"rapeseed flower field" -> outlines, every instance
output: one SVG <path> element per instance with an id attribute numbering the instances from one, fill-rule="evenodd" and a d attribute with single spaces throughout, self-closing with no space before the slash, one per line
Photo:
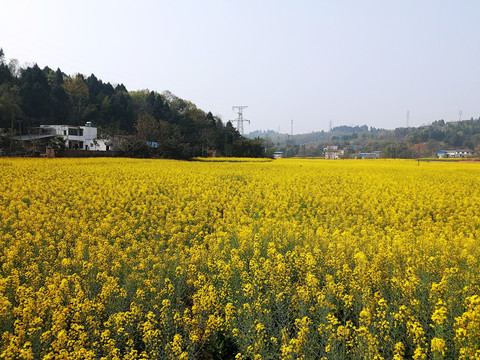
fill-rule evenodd
<path id="1" fill-rule="evenodd" d="M 480 359 L 480 166 L 470 163 L 421 163 L 398 160 L 357 161 L 293 160 L 220 162 L 117 159 L 0 159 L 0 359 L 457 359 Z"/>

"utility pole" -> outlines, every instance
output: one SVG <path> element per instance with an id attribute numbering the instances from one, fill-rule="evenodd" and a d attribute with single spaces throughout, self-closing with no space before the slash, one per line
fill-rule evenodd
<path id="1" fill-rule="evenodd" d="M 291 135 L 293 138 L 293 118 L 291 121 Z"/>
<path id="2" fill-rule="evenodd" d="M 232 106 L 232 110 L 238 109 L 237 110 L 238 118 L 234 121 L 237 121 L 237 130 L 242 136 L 244 135 L 244 131 L 243 122 L 248 122 L 250 125 L 250 120 L 244 119 L 243 116 L 243 109 L 249 107 L 247 106 Z"/>
<path id="3" fill-rule="evenodd" d="M 411 111 L 407 110 L 406 117 L 406 127 L 409 128 L 409 126 L 410 112 Z"/>

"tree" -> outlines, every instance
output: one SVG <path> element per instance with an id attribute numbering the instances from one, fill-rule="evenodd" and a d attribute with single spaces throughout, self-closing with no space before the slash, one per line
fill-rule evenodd
<path id="1" fill-rule="evenodd" d="M 163 120 L 168 121 L 170 117 L 168 106 L 166 106 L 162 97 L 160 94 L 156 94 L 155 99 L 153 110 L 153 116 L 158 120 Z"/>
<path id="2" fill-rule="evenodd" d="M 8 68 L 10 72 L 13 77 L 18 77 L 21 73 L 21 69 L 19 65 L 19 63 L 17 59 L 10 59 L 9 63 L 8 64 Z"/>
<path id="3" fill-rule="evenodd" d="M 205 128 L 200 130 L 199 136 L 199 140 L 201 144 L 201 155 L 203 156 L 208 155 L 208 151 L 211 150 L 215 150 L 215 136 L 216 138 L 215 130 L 212 128 Z"/>
<path id="4" fill-rule="evenodd" d="M 155 94 L 152 90 L 148 95 L 146 99 L 146 103 L 147 109 L 148 112 L 153 115 L 154 111 L 155 103 Z"/>
<path id="5" fill-rule="evenodd" d="M 63 84 L 67 76 L 58 69 L 55 72 L 51 71 L 47 77 L 49 81 L 51 89 L 50 98 L 51 96 L 52 107 L 50 116 L 50 120 L 51 124 L 64 124 L 69 115 L 69 99 L 63 87 Z"/>
<path id="6" fill-rule="evenodd" d="M 258 138 L 252 140 L 241 138 L 234 143 L 232 148 L 233 156 L 238 157 L 251 157 L 256 158 L 264 156 L 264 143 L 263 139 Z"/>
<path id="7" fill-rule="evenodd" d="M 146 143 L 147 142 L 142 141 L 137 137 L 133 135 L 128 135 L 117 139 L 114 146 L 114 149 L 124 156 L 137 157 L 141 158 L 150 156 L 150 150 Z"/>
<path id="8" fill-rule="evenodd" d="M 94 74 L 91 74 L 86 80 L 86 85 L 89 91 L 90 98 L 93 102 L 94 101 L 98 100 L 96 98 L 102 91 L 103 86 L 102 82 L 98 80 Z"/>
<path id="9" fill-rule="evenodd" d="M 13 137 L 15 133 L 14 127 L 15 125 L 15 119 L 22 116 L 23 114 L 20 106 L 21 102 L 20 91 L 19 87 L 16 85 L 11 86 L 7 83 L 0 86 L 0 111 L 6 115 L 10 120 L 10 137 Z M 12 152 L 13 139 L 10 139 L 10 144 L 9 151 Z M 6 125 L 1 127 L 7 127 Z"/>
<path id="10" fill-rule="evenodd" d="M 212 113 L 209 111 L 206 116 L 206 119 L 209 125 L 215 127 L 216 125 L 216 121 Z"/>
<path id="11" fill-rule="evenodd" d="M 222 148 L 224 149 L 224 155 L 227 156 L 233 156 L 233 143 L 239 139 L 240 138 L 240 134 L 238 132 L 234 127 L 231 122 L 232 121 L 228 121 L 225 126 L 223 130 L 224 139 Z"/>
<path id="12" fill-rule="evenodd" d="M 61 135 L 57 135 L 52 139 L 50 140 L 49 145 L 54 151 L 56 156 L 60 155 L 66 148 L 65 140 L 63 136 Z"/>
<path id="13" fill-rule="evenodd" d="M 51 90 L 45 71 L 44 73 L 36 64 L 21 71 L 20 83 L 22 98 L 22 109 L 25 114 L 27 120 L 31 121 L 35 124 L 47 121 L 51 113 L 51 100 L 50 96 Z"/>
<path id="14" fill-rule="evenodd" d="M 153 116 L 148 113 L 143 112 L 137 117 L 137 122 L 135 126 L 136 134 L 139 139 L 143 141 L 158 141 L 158 133 L 159 127 L 157 122 Z"/>
<path id="15" fill-rule="evenodd" d="M 83 115 L 88 103 L 89 97 L 89 91 L 87 86 L 82 76 L 78 74 L 73 78 L 69 76 L 62 85 L 69 98 L 72 109 L 72 116 L 71 114 L 72 123 L 78 126 L 80 125 Z"/>
<path id="16" fill-rule="evenodd" d="M 123 84 L 119 84 L 114 88 L 115 92 L 129 93 L 128 92 L 126 88 Z"/>
<path id="17" fill-rule="evenodd" d="M 169 123 L 168 128 L 168 134 L 164 134 L 167 136 L 162 136 L 162 141 L 159 145 L 162 152 L 163 156 L 167 158 L 182 159 L 189 159 L 192 155 L 191 150 L 191 146 L 185 142 L 183 137 L 180 131 L 180 127 L 177 125 L 170 125 Z"/>
<path id="18" fill-rule="evenodd" d="M 13 77 L 8 66 L 5 63 L 3 50 L 0 47 L 0 85 L 4 83 L 9 82 L 13 79 Z"/>
<path id="19" fill-rule="evenodd" d="M 107 106 L 105 108 L 102 103 L 102 111 L 104 109 L 106 110 L 104 114 L 106 118 L 105 120 L 110 126 L 114 126 L 121 130 L 131 134 L 134 130 L 135 122 L 135 113 L 133 107 L 133 103 L 131 98 L 129 94 L 121 91 L 116 91 L 114 95 L 109 98 Z"/>
<path id="20" fill-rule="evenodd" d="M 408 148 L 406 144 L 402 143 L 390 143 L 386 145 L 387 146 L 383 149 L 384 155 L 384 157 L 389 158 L 402 158 L 407 159 L 412 158 L 412 153 L 410 149 Z"/>

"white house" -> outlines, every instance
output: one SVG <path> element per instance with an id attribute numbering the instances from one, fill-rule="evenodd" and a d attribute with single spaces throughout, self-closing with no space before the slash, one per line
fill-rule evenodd
<path id="1" fill-rule="evenodd" d="M 84 126 L 58 125 L 40 125 L 40 127 L 31 129 L 31 133 L 27 135 L 23 135 L 15 137 L 18 140 L 29 141 L 43 139 L 53 138 L 58 135 L 62 136 L 65 141 L 66 149 L 87 150 L 107 151 L 111 149 L 106 139 L 97 139 L 97 128 L 92 126 L 91 122 L 87 122 Z"/>
<path id="2" fill-rule="evenodd" d="M 339 159 L 343 154 L 343 150 L 339 150 L 338 147 L 338 146 L 331 145 L 329 145 L 325 148 L 324 149 L 325 155 L 325 159 L 331 159 L 329 160 Z"/>
<path id="3" fill-rule="evenodd" d="M 475 155 L 473 151 L 466 149 L 451 150 L 453 149 L 449 150 L 441 150 L 437 153 L 437 157 L 440 158 L 460 158 L 471 157 Z"/>

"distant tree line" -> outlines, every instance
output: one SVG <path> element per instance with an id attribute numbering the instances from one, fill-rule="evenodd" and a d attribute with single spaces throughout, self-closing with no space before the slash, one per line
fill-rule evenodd
<path id="1" fill-rule="evenodd" d="M 291 136 L 286 134 L 279 134 L 271 131 L 266 134 L 266 142 L 271 142 L 273 150 L 282 151 L 287 157 L 296 156 L 320 157 L 325 155 L 324 149 L 329 145 L 335 145 L 345 150 L 344 158 L 353 157 L 360 152 L 369 152 L 380 151 L 383 157 L 394 158 L 405 158 L 434 157 L 439 150 L 446 149 L 463 149 L 480 152 L 480 119 L 473 119 L 451 122 L 440 120 L 435 121 L 431 124 L 418 127 L 412 127 L 398 128 L 394 130 L 378 129 L 364 125 L 360 126 L 343 126 L 335 127 L 330 131 L 323 131 Z"/>
<path id="2" fill-rule="evenodd" d="M 127 156 L 153 156 L 169 158 L 186 158 L 216 154 L 217 156 L 260 157 L 265 156 L 265 148 L 263 139 L 247 139 L 240 135 L 230 122 L 224 123 L 220 118 L 198 108 L 191 102 L 180 98 L 167 91 L 161 94 L 150 90 L 128 91 L 123 84 L 113 85 L 102 81 L 93 74 L 87 77 L 81 74 L 68 76 L 59 69 L 55 70 L 46 67 L 42 69 L 36 64 L 22 68 L 15 59 L 6 62 L 2 48 L 0 50 L 0 148 L 7 152 L 11 149 L 14 135 L 24 133 L 30 128 L 46 124 L 54 125 L 58 124 L 78 126 L 90 122 L 98 128 L 102 136 L 116 139 L 114 145 L 119 152 Z"/>

